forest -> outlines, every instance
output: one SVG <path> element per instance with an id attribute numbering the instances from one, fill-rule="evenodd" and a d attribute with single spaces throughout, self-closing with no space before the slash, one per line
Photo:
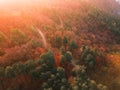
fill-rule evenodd
<path id="1" fill-rule="evenodd" d="M 17 3 L 5 5 L 0 4 L 0 90 L 120 90 L 120 29 L 120 5 L 117 1 L 113 0 L 53 0 L 49 1 L 49 0 L 22 1 Z"/>

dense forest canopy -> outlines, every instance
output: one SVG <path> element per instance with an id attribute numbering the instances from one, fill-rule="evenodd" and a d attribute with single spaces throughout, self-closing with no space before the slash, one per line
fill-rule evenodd
<path id="1" fill-rule="evenodd" d="M 120 41 L 120 4 L 115 0 L 16 0 L 1 0 L 0 3 L 0 90 L 119 90 L 120 88 Z"/>

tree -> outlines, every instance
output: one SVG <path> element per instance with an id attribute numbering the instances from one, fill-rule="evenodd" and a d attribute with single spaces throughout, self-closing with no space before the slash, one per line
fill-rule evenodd
<path id="1" fill-rule="evenodd" d="M 56 45 L 59 49 L 61 45 L 61 38 L 58 36 L 57 35 L 55 39 Z"/>
<path id="2" fill-rule="evenodd" d="M 86 69 L 86 67 L 82 66 L 77 66 L 77 69 L 76 66 L 74 69 L 73 67 L 72 73 L 73 73 L 77 74 L 73 77 L 75 77 L 75 80 L 72 86 L 73 90 L 89 90 L 88 85 L 89 80 L 87 76 Z"/>
<path id="3" fill-rule="evenodd" d="M 50 65 L 54 66 L 55 65 L 55 61 L 53 53 L 50 51 L 49 51 L 46 53 L 41 55 L 40 57 L 44 64 L 45 63 L 48 65 Z"/>
<path id="4" fill-rule="evenodd" d="M 65 77 L 65 72 L 64 68 L 60 67 L 59 68 L 58 66 L 57 71 L 61 77 Z"/>
<path id="5" fill-rule="evenodd" d="M 32 60 L 28 60 L 26 63 L 26 69 L 28 73 L 35 68 L 35 62 Z"/>
<path id="6" fill-rule="evenodd" d="M 30 77 L 33 79 L 39 78 L 39 73 L 38 69 L 33 69 L 35 70 L 31 70 L 30 73 Z"/>
<path id="7" fill-rule="evenodd" d="M 21 73 L 19 71 L 18 63 L 16 63 L 12 65 L 14 72 L 14 73 L 16 76 Z"/>
<path id="8" fill-rule="evenodd" d="M 2 67 L 0 67 L 0 78 L 3 78 L 4 76 L 4 68 Z"/>
<path id="9" fill-rule="evenodd" d="M 14 29 L 16 30 L 12 30 L 11 33 L 11 43 L 13 46 L 17 45 L 21 45 L 26 43 L 29 39 L 28 38 L 25 34 L 26 33 L 21 32 L 23 31 L 18 30 Z"/>
<path id="10" fill-rule="evenodd" d="M 53 71 L 54 67 L 53 66 L 49 66 L 46 64 L 42 64 L 39 72 L 40 78 L 43 80 L 48 80 L 49 76 L 50 78 L 51 73 L 54 73 L 54 69 Z"/>
<path id="11" fill-rule="evenodd" d="M 75 41 L 71 41 L 69 46 L 69 50 L 77 49 L 78 47 Z"/>
<path id="12" fill-rule="evenodd" d="M 88 54 L 85 60 L 85 61 L 88 66 L 88 67 L 93 68 L 95 65 L 95 59 L 93 55 L 92 54 Z"/>
<path id="13" fill-rule="evenodd" d="M 65 63 L 66 59 L 64 55 L 61 55 L 60 58 L 60 62 L 61 64 Z"/>
<path id="14" fill-rule="evenodd" d="M 64 36 L 63 39 L 63 44 L 66 48 L 67 43 L 68 45 L 68 40 L 66 36 Z"/>
<path id="15" fill-rule="evenodd" d="M 38 66 L 42 64 L 43 63 L 45 62 L 40 58 L 37 58 L 39 59 L 35 61 L 35 64 Z"/>
<path id="16" fill-rule="evenodd" d="M 108 90 L 106 86 L 99 84 L 97 85 L 95 81 L 94 80 L 90 80 L 88 76 L 86 70 L 86 68 L 83 64 L 82 66 L 78 65 L 77 66 L 73 68 L 72 73 L 75 73 L 73 75 L 74 79 L 74 83 L 72 85 L 72 90 Z"/>
<path id="17" fill-rule="evenodd" d="M 62 48 L 60 50 L 62 55 L 65 55 L 66 52 L 64 47 L 60 47 Z"/>
<path id="18" fill-rule="evenodd" d="M 98 53 L 94 53 L 88 46 L 83 46 L 82 49 L 80 60 L 80 64 L 81 63 L 85 65 L 90 68 L 93 68 L 95 65 L 95 55 Z"/>
<path id="19" fill-rule="evenodd" d="M 18 65 L 18 69 L 19 73 L 24 74 L 22 75 L 27 74 L 27 70 L 26 65 L 21 62 L 19 62 Z"/>
<path id="20" fill-rule="evenodd" d="M 14 78 L 15 76 L 15 74 L 13 68 L 14 67 L 8 66 L 5 68 L 5 76 L 8 78 Z"/>
<path id="21" fill-rule="evenodd" d="M 69 62 L 71 62 L 73 58 L 72 57 L 72 53 L 69 51 L 67 51 L 65 55 L 66 60 Z"/>
<path id="22" fill-rule="evenodd" d="M 48 80 L 44 83 L 43 82 L 42 88 L 43 90 L 46 89 L 47 89 L 47 90 L 51 88 L 53 90 L 69 90 L 70 88 L 67 78 L 65 76 L 65 72 L 64 68 L 60 67 L 58 67 L 56 71 L 57 72 L 51 73 L 51 74 Z"/>

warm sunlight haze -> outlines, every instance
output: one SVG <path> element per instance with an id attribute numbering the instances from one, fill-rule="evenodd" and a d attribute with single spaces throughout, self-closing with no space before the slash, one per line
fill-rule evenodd
<path id="1" fill-rule="evenodd" d="M 0 90 L 120 90 L 120 4 L 120 0 L 0 0 Z"/>

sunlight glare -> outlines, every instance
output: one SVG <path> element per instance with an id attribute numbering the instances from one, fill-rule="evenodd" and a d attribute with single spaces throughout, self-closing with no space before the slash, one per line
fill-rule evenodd
<path id="1" fill-rule="evenodd" d="M 41 2 L 51 2 L 56 0 L 0 0 L 0 4 L 4 4 L 15 3 L 28 3 L 39 2 L 43 3 Z"/>

